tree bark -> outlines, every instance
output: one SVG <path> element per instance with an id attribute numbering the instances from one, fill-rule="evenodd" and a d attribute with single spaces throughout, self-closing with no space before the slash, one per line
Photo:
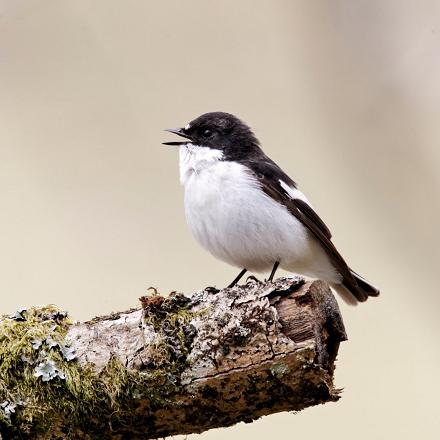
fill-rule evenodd
<path id="1" fill-rule="evenodd" d="M 298 278 L 282 278 L 272 283 L 250 281 L 244 285 L 221 290 L 207 288 L 188 297 L 174 293 L 166 298 L 155 294 L 141 298 L 141 307 L 127 311 L 97 318 L 85 323 L 72 323 L 60 312 L 22 311 L 12 317 L 4 317 L 0 322 L 4 334 L 27 334 L 34 351 L 24 345 L 19 359 L 16 352 L 12 353 L 11 336 L 0 338 L 0 361 L 8 362 L 8 355 L 15 359 L 9 363 L 16 371 L 0 366 L 0 432 L 7 438 L 156 438 L 179 434 L 199 433 L 212 428 L 229 426 L 241 421 L 250 422 L 262 416 L 282 411 L 298 411 L 309 406 L 339 400 L 339 391 L 333 386 L 333 376 L 339 343 L 347 338 L 338 306 L 328 285 L 321 281 L 306 282 Z M 33 337 L 32 328 L 44 325 L 48 332 L 37 332 L 41 338 Z"/>

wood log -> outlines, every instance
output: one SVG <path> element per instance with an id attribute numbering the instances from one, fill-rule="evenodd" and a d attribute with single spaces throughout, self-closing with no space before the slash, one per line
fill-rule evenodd
<path id="1" fill-rule="evenodd" d="M 4 438 L 78 438 L 82 439 L 111 438 L 149 439 L 179 434 L 199 433 L 212 428 L 229 426 L 241 421 L 250 422 L 262 416 L 282 411 L 298 411 L 310 406 L 339 400 L 340 391 L 333 386 L 333 376 L 339 343 L 347 338 L 338 306 L 328 285 L 321 281 L 305 281 L 299 278 L 281 278 L 273 283 L 250 280 L 247 284 L 221 290 L 207 288 L 188 297 L 173 292 L 167 298 L 154 294 L 141 298 L 141 306 L 128 311 L 101 317 L 82 323 L 71 322 L 65 314 L 51 307 L 29 309 L 0 320 L 0 432 Z"/>

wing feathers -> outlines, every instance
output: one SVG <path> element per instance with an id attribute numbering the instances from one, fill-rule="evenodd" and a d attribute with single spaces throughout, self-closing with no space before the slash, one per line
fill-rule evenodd
<path id="1" fill-rule="evenodd" d="M 296 188 L 295 183 L 273 162 L 269 158 L 265 161 L 249 161 L 243 162 L 253 173 L 260 184 L 262 189 L 267 195 L 286 207 L 290 213 L 299 219 L 302 223 L 315 237 L 320 243 L 326 251 L 332 263 L 343 278 L 343 285 L 354 295 L 357 300 L 363 302 L 370 296 L 378 296 L 378 290 L 374 288 L 364 281 L 371 289 L 364 289 L 362 285 L 359 285 L 357 279 L 348 266 L 343 258 L 337 250 L 331 240 L 331 233 L 329 229 L 318 215 L 308 203 L 303 200 L 296 198 L 292 198 L 280 182 L 283 182 L 292 188 Z"/>

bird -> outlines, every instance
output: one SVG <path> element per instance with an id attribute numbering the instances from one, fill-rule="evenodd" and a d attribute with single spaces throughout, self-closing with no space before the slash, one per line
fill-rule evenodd
<path id="1" fill-rule="evenodd" d="M 216 258 L 241 269 L 237 277 L 227 286 L 233 288 L 248 270 L 253 273 L 270 272 L 268 281 L 272 283 L 278 268 L 310 278 L 323 280 L 333 287 L 346 303 L 353 305 L 379 295 L 378 289 L 349 267 L 332 242 L 332 234 L 295 182 L 272 160 L 264 153 L 258 140 L 249 126 L 232 114 L 223 112 L 210 112 L 201 115 L 183 127 L 165 130 L 184 138 L 178 141 L 163 142 L 164 145 L 179 147 L 179 161 L 180 181 L 184 188 L 184 203 L 186 219 L 190 230 L 197 241 Z"/>

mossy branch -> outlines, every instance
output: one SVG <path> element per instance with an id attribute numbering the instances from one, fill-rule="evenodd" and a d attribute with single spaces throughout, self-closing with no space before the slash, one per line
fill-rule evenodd
<path id="1" fill-rule="evenodd" d="M 337 304 L 328 286 L 321 281 L 309 282 L 295 278 L 282 278 L 273 283 L 249 282 L 245 285 L 223 290 L 208 288 L 189 297 L 174 293 L 165 298 L 155 294 L 141 298 L 141 306 L 135 309 L 98 318 L 86 323 L 76 323 L 53 307 L 33 308 L 0 318 L 0 438 L 79 438 L 84 439 L 107 438 L 157 438 L 175 434 L 198 433 L 214 427 L 228 426 L 241 421 L 249 422 L 265 415 L 281 411 L 297 411 L 312 405 L 338 400 L 339 392 L 333 385 L 334 364 L 340 341 L 347 339 Z"/>

